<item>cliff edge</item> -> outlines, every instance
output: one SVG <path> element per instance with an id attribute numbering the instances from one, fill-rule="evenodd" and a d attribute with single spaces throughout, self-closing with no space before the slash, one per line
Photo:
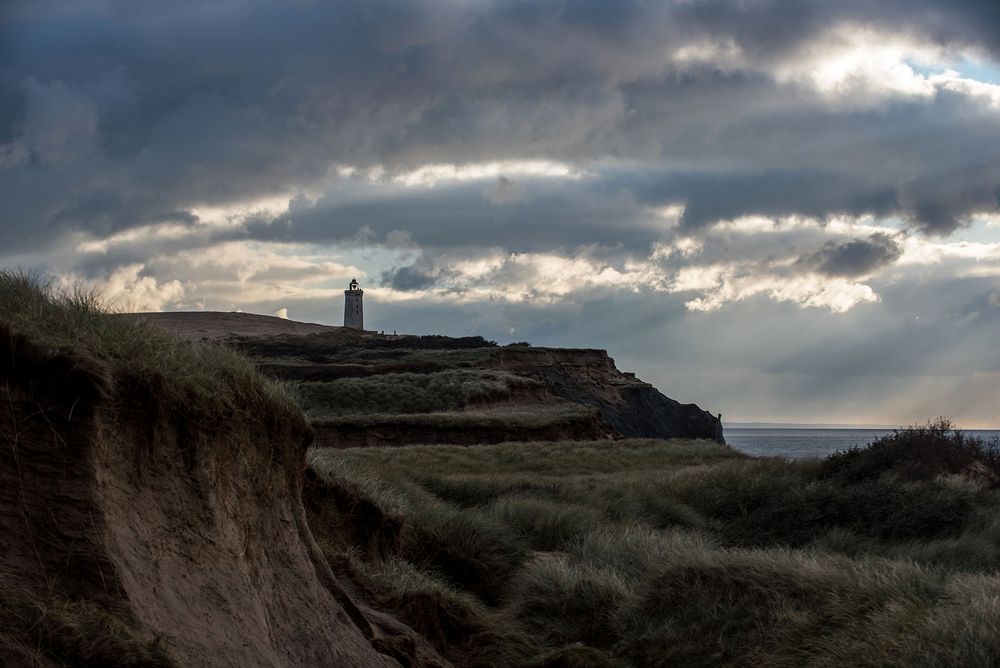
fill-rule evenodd
<path id="1" fill-rule="evenodd" d="M 249 355 L 264 373 L 293 384 L 315 430 L 317 447 L 346 447 L 418 444 L 479 444 L 512 441 L 545 441 L 617 438 L 696 438 L 725 443 L 720 418 L 692 404 L 683 404 L 662 394 L 654 386 L 618 369 L 604 350 L 531 347 L 523 345 L 499 346 L 480 337 L 389 335 L 343 328 L 307 329 L 321 326 L 290 322 L 271 334 L 275 319 L 245 314 L 173 313 L 142 315 L 147 321 L 161 324 L 179 335 L 194 339 L 203 331 L 217 338 L 227 325 L 231 335 L 219 339 Z"/>
<path id="2" fill-rule="evenodd" d="M 636 378 L 635 374 L 622 372 L 604 350 L 503 347 L 490 360 L 491 365 L 518 375 L 542 381 L 552 394 L 562 399 L 596 407 L 618 436 L 629 438 L 686 438 L 707 439 L 725 444 L 720 418 L 692 404 L 683 404 L 664 395 L 652 385 Z"/>
<path id="3" fill-rule="evenodd" d="M 101 315 L 84 297 L 51 298 L 25 278 L 3 274 L 0 279 L 0 441 L 0 646 L 3 665 L 172 665 L 199 666 L 400 665 L 375 649 L 376 634 L 340 587 L 311 536 L 301 503 L 302 473 L 311 431 L 296 404 L 281 388 L 261 377 L 245 359 L 217 346 L 190 346 L 152 328 Z"/>

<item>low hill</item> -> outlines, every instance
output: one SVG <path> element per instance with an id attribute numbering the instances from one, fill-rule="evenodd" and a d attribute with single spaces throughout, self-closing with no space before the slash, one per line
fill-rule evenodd
<path id="1" fill-rule="evenodd" d="M 130 318 L 155 325 L 181 338 L 192 340 L 228 338 L 235 335 L 250 336 L 299 335 L 331 331 L 339 328 L 313 323 L 298 322 L 278 317 L 236 312 L 193 311 L 195 312 L 169 312 L 129 314 Z"/>
<path id="2" fill-rule="evenodd" d="M 468 445 L 514 441 L 549 441 L 610 438 L 698 438 L 724 442 L 719 418 L 693 405 L 672 400 L 633 374 L 620 371 L 605 350 L 499 346 L 480 337 L 386 335 L 243 314 L 199 313 L 169 313 L 137 316 L 189 339 L 206 338 L 222 341 L 251 357 L 265 374 L 292 383 L 316 433 L 316 445 L 334 447 L 422 444 L 455 444 Z"/>

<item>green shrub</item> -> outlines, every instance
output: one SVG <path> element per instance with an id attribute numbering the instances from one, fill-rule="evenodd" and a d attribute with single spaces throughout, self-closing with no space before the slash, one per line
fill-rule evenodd
<path id="1" fill-rule="evenodd" d="M 1000 486 L 1000 449 L 996 441 L 990 443 L 978 438 L 970 437 L 955 429 L 947 419 L 941 418 L 924 426 L 907 428 L 879 438 L 864 447 L 856 447 L 831 455 L 822 462 L 818 472 L 820 477 L 846 483 L 868 480 L 890 474 L 905 480 L 931 480 L 943 475 L 965 474 L 974 477 L 986 486 L 993 488 Z"/>

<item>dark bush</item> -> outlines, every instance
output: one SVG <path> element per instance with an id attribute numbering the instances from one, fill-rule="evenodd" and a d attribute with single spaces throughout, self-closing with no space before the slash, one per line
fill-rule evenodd
<path id="1" fill-rule="evenodd" d="M 818 474 L 820 478 L 849 483 L 880 477 L 890 473 L 903 480 L 930 480 L 942 475 L 963 474 L 973 477 L 992 489 L 1000 486 L 1000 450 L 996 441 L 986 442 L 955 429 L 947 419 L 941 418 L 924 426 L 907 428 L 877 439 L 865 447 L 856 447 L 831 455 L 822 462 Z"/>

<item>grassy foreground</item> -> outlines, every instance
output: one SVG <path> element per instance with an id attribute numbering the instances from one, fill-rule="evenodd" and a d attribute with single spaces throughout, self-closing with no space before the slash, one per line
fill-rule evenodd
<path id="1" fill-rule="evenodd" d="M 635 666 L 712 665 L 884 665 L 909 666 L 997 665 L 1000 659 L 1000 505 L 995 488 L 1000 481 L 996 449 L 968 440 L 941 423 L 905 432 L 823 461 L 753 460 L 722 446 L 696 441 L 577 442 L 464 447 L 420 446 L 311 452 L 310 465 L 323 486 L 336 492 L 336 511 L 314 509 L 313 529 L 332 562 L 355 577 L 375 599 L 423 632 L 461 665 Z"/>

